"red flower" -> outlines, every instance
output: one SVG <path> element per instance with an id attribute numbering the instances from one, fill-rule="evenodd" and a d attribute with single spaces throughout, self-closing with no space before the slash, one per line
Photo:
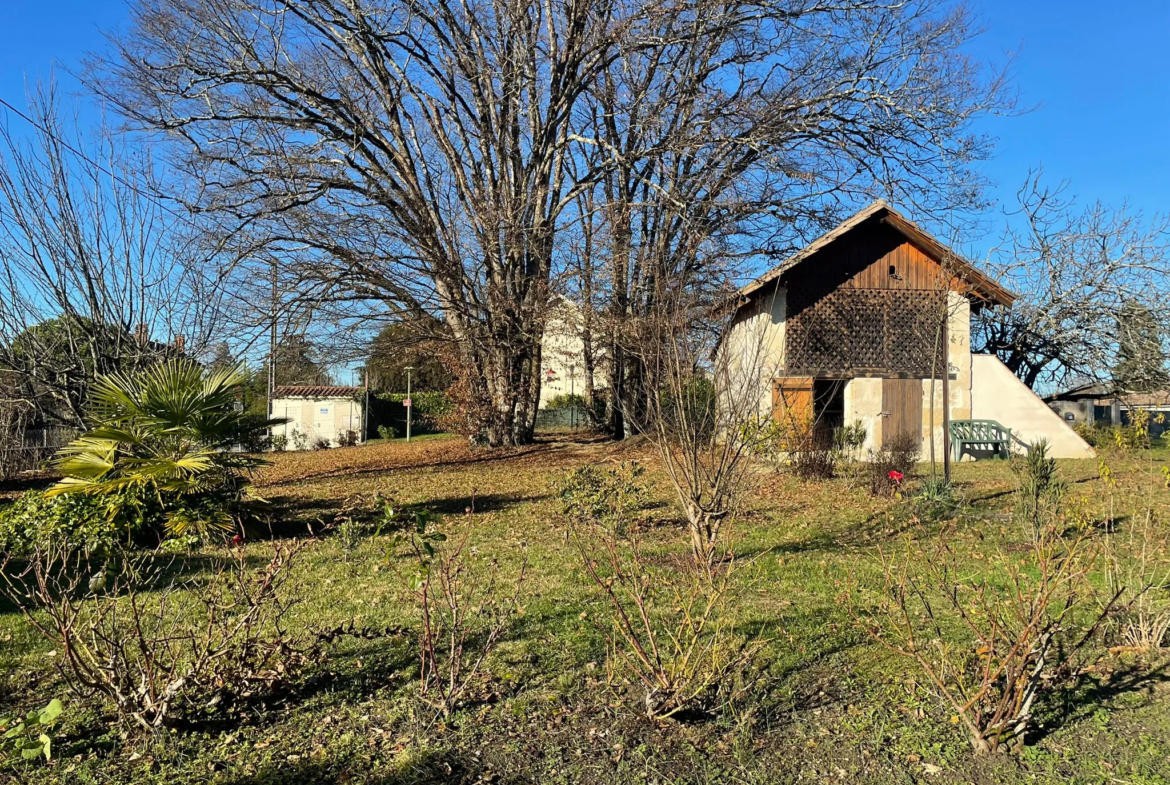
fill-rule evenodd
<path id="1" fill-rule="evenodd" d="M 231 542 L 233 545 L 239 547 L 244 543 L 244 538 L 239 534 L 237 534 L 232 537 Z"/>
<path id="2" fill-rule="evenodd" d="M 888 475 L 890 479 L 899 483 L 903 480 L 904 474 L 896 470 L 891 470 Z"/>

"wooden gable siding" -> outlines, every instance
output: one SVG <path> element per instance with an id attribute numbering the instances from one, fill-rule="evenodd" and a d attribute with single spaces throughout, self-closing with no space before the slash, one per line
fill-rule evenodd
<path id="1" fill-rule="evenodd" d="M 876 221 L 856 230 L 784 275 L 783 282 L 789 293 L 789 313 L 793 314 L 818 301 L 830 292 L 839 288 L 864 289 L 939 290 L 942 273 L 942 267 L 895 230 Z M 890 275 L 892 265 L 896 274 Z"/>
<path id="2" fill-rule="evenodd" d="M 824 377 L 881 376 L 929 377 L 938 340 L 938 323 L 943 317 L 944 272 L 941 266 L 893 228 L 874 220 L 858 227 L 784 275 L 781 280 L 788 292 L 786 372 L 791 375 Z"/>

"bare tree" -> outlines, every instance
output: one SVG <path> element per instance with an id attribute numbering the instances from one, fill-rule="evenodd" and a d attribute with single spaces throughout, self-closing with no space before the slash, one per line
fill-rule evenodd
<path id="1" fill-rule="evenodd" d="M 1170 218 L 1147 219 L 1124 208 L 1112 210 L 1097 202 L 1081 209 L 1066 195 L 1067 183 L 1052 188 L 1042 184 L 1040 172 L 1031 173 L 1017 194 L 1019 208 L 1001 243 L 988 260 L 992 273 L 1021 296 L 1011 310 L 980 311 L 973 327 L 973 350 L 995 354 L 1030 387 L 1048 383 L 1105 379 L 1117 363 L 1119 320 L 1134 302 L 1147 306 L 1156 321 L 1165 325 L 1168 315 L 1164 296 L 1170 264 Z"/>
<path id="2" fill-rule="evenodd" d="M 698 244 L 723 237 L 758 237 L 732 250 L 742 260 L 805 219 L 822 220 L 836 198 L 877 189 L 922 194 L 922 182 L 967 182 L 962 165 L 982 154 L 986 145 L 966 132 L 969 119 L 1002 103 L 1002 86 L 957 52 L 970 33 L 965 15 L 939 0 L 890 4 L 877 0 L 767 0 L 751 3 L 488 0 L 479 4 L 390 0 L 164 0 L 134 6 L 131 34 L 117 42 L 120 59 L 94 65 L 92 84 L 138 122 L 181 140 L 182 166 L 206 186 L 196 206 L 231 216 L 269 243 L 299 295 L 339 319 L 441 317 L 492 416 L 484 429 L 492 445 L 528 441 L 535 421 L 543 316 L 556 270 L 566 263 L 561 231 L 594 209 L 607 226 L 606 278 L 609 384 L 620 402 L 626 378 L 641 373 L 625 361 L 623 319 L 651 312 L 654 281 L 693 266 Z M 612 405 L 611 429 L 619 433 L 622 405 Z M 577 197 L 592 189 L 598 194 L 591 206 Z"/>
<path id="3" fill-rule="evenodd" d="M 987 74 L 958 52 L 973 32 L 964 11 L 934 1 L 891 4 L 851 0 L 829 4 L 816 2 L 698 3 L 679 14 L 656 13 L 647 22 L 659 47 L 628 46 L 589 93 L 590 122 L 581 141 L 607 163 L 599 167 L 597 209 L 602 221 L 595 290 L 605 301 L 599 322 L 608 356 L 609 428 L 616 436 L 626 431 L 625 419 L 640 420 L 643 367 L 641 335 L 629 323 L 654 314 L 660 280 L 704 279 L 713 260 L 741 275 L 761 258 L 785 256 L 805 239 L 835 222 L 854 200 L 884 193 L 913 204 L 924 213 L 968 204 L 979 189 L 966 165 L 987 153 L 987 140 L 968 134 L 968 121 L 982 113 L 1010 108 L 1013 100 L 996 74 Z"/>
<path id="4" fill-rule="evenodd" d="M 134 7 L 132 34 L 120 42 L 121 62 L 106 64 L 113 79 L 94 81 L 135 119 L 187 142 L 184 165 L 209 186 L 198 206 L 235 215 L 241 222 L 261 223 L 299 280 L 321 301 L 380 302 L 394 315 L 406 317 L 441 312 L 494 415 L 484 428 L 491 445 L 530 440 L 539 385 L 540 340 L 558 218 L 570 198 L 564 172 L 574 108 L 596 71 L 612 57 L 612 41 L 625 12 L 616 2 L 497 0 L 482 3 L 408 2 L 169 0 Z"/>
<path id="5" fill-rule="evenodd" d="M 51 85 L 31 95 L 28 119 L 36 126 L 30 137 L 18 136 L 9 126 L 0 126 L 0 365 L 22 398 L 34 404 L 43 420 L 75 426 L 83 425 L 83 407 L 88 387 L 97 374 L 135 367 L 172 352 L 198 353 L 210 343 L 220 296 L 203 274 L 216 251 L 203 244 L 206 236 L 180 213 L 165 207 L 150 191 L 160 185 L 152 179 L 149 157 L 103 129 L 85 135 L 62 115 Z"/>

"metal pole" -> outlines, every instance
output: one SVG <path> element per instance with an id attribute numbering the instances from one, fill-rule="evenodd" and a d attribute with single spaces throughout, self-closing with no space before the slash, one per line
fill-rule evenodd
<path id="1" fill-rule="evenodd" d="M 269 343 L 269 362 L 267 392 L 268 402 L 267 411 L 270 418 L 274 416 L 274 395 L 276 384 L 276 370 L 275 366 L 277 345 L 277 309 L 278 287 L 276 262 L 273 258 L 271 274 L 270 330 Z"/>
<path id="2" fill-rule="evenodd" d="M 571 426 L 574 432 L 577 424 L 577 406 L 575 398 L 575 364 L 570 364 L 569 369 L 571 390 L 570 394 L 571 410 Z"/>
<path id="3" fill-rule="evenodd" d="M 943 326 L 943 355 L 944 363 L 942 385 L 943 404 L 942 411 L 943 416 L 942 431 L 943 438 L 942 443 L 943 450 L 944 480 L 949 485 L 951 481 L 951 447 L 949 435 L 949 374 L 949 307 L 946 314 Z"/>
<path id="4" fill-rule="evenodd" d="M 409 366 L 405 368 L 408 378 L 408 382 L 407 399 L 410 404 L 407 408 L 407 422 L 406 439 L 409 443 L 411 439 L 412 416 L 413 402 L 411 399 L 411 372 L 413 368 Z"/>

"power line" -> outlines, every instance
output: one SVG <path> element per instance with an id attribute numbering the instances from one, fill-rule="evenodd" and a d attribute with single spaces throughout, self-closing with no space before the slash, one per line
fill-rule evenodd
<path id="1" fill-rule="evenodd" d="M 190 217 L 179 212 L 170 207 L 161 200 L 157 194 L 144 191 L 136 184 L 111 171 L 59 136 L 47 126 L 42 125 L 0 96 L 0 104 L 62 146 L 106 175 L 129 188 L 139 195 L 149 200 L 157 206 L 189 224 L 195 228 L 201 228 Z"/>

